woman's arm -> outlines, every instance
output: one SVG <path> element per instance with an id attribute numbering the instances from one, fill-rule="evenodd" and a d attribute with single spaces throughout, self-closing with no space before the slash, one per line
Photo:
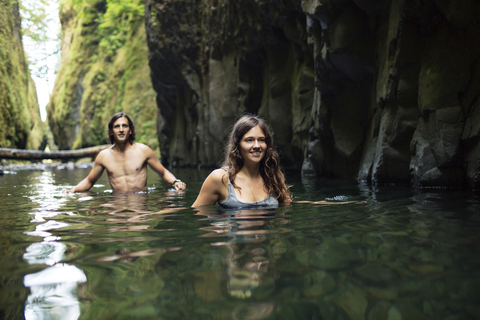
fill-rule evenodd
<path id="1" fill-rule="evenodd" d="M 225 170 L 221 169 L 216 169 L 206 178 L 202 186 L 198 196 L 196 200 L 192 205 L 192 207 L 196 207 L 208 205 L 213 205 L 219 201 L 225 200 L 228 194 L 227 178 Z"/>

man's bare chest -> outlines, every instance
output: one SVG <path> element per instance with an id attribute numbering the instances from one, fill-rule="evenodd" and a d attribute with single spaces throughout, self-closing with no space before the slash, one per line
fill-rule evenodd
<path id="1" fill-rule="evenodd" d="M 138 155 L 133 155 L 129 157 L 128 154 L 123 156 L 119 155 L 113 155 L 107 158 L 104 165 L 110 177 L 129 176 L 134 176 L 142 173 L 146 171 L 146 160 L 142 157 Z"/>

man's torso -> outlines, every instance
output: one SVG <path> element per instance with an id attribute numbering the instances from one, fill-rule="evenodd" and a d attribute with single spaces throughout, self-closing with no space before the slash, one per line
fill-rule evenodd
<path id="1" fill-rule="evenodd" d="M 106 169 L 112 189 L 118 191 L 142 191 L 146 189 L 147 171 L 147 159 L 142 149 L 143 145 L 135 143 L 125 148 L 124 152 L 117 151 L 115 148 L 110 148 L 104 151 L 102 156 L 101 163 Z"/>

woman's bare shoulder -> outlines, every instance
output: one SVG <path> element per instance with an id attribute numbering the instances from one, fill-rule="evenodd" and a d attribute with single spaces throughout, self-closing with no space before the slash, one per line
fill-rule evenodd
<path id="1" fill-rule="evenodd" d="M 227 181 L 227 173 L 225 169 L 221 168 L 220 168 L 212 171 L 207 178 L 208 179 L 212 180 L 212 182 L 221 182 L 225 184 Z"/>
<path id="2" fill-rule="evenodd" d="M 216 169 L 211 172 L 205 180 L 202 186 L 199 194 L 196 200 L 192 206 L 195 207 L 207 205 L 212 205 L 219 201 L 224 201 L 228 194 L 227 183 L 227 172 L 222 169 Z"/>

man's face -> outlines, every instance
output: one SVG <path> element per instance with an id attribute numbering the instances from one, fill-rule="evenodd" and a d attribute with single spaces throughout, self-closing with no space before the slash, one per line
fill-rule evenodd
<path id="1" fill-rule="evenodd" d="M 128 121 L 125 117 L 120 117 L 120 118 L 116 120 L 113 124 L 113 133 L 112 133 L 115 143 L 123 143 L 127 142 L 130 134 L 130 129 Z"/>

